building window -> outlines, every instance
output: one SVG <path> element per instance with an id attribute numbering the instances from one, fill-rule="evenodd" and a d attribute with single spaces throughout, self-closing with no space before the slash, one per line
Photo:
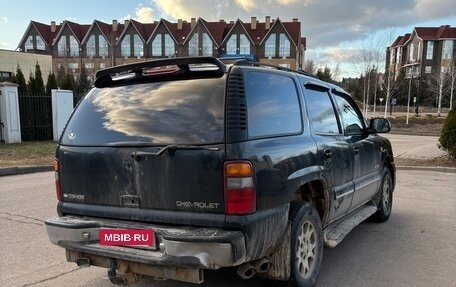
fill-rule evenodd
<path id="1" fill-rule="evenodd" d="M 33 36 L 29 36 L 27 39 L 27 41 L 26 41 L 24 46 L 25 50 L 25 51 L 32 50 L 33 50 Z"/>
<path id="2" fill-rule="evenodd" d="M 79 68 L 79 64 L 75 62 L 71 63 L 69 63 L 69 67 L 68 65 L 69 69 L 73 70 L 71 71 L 73 72 L 77 71 L 75 70 Z"/>
<path id="3" fill-rule="evenodd" d="M 67 55 L 67 46 L 66 37 L 64 36 L 62 37 L 61 37 L 58 43 L 58 56 L 62 57 L 66 57 Z"/>
<path id="4" fill-rule="evenodd" d="M 286 36 L 286 35 L 282 33 L 279 38 L 280 40 L 279 53 L 279 57 L 285 58 L 290 56 L 290 42 Z"/>
<path id="5" fill-rule="evenodd" d="M 189 41 L 189 47 L 188 45 L 189 52 L 189 56 L 198 56 L 198 47 L 199 45 L 198 34 L 195 33 Z"/>
<path id="6" fill-rule="evenodd" d="M 416 57 L 418 61 L 421 59 L 421 42 L 418 43 L 417 52 L 417 57 Z"/>
<path id="7" fill-rule="evenodd" d="M 130 34 L 126 34 L 124 38 L 121 43 L 121 56 L 123 57 L 127 57 L 131 56 L 131 48 L 130 39 L 131 35 Z"/>
<path id="8" fill-rule="evenodd" d="M 134 56 L 139 58 L 144 56 L 144 46 L 143 42 L 139 36 L 140 35 L 134 34 L 133 37 L 134 45 L 134 49 L 133 54 Z"/>
<path id="9" fill-rule="evenodd" d="M 410 46 L 409 53 L 409 61 L 412 62 L 413 62 L 414 57 L 413 56 L 414 50 L 414 46 L 413 42 Z"/>
<path id="10" fill-rule="evenodd" d="M 396 55 L 396 63 L 401 63 L 401 57 L 402 51 L 402 47 L 399 47 Z"/>
<path id="11" fill-rule="evenodd" d="M 109 49 L 108 47 L 108 43 L 103 35 L 98 35 L 99 54 L 99 57 L 108 57 L 108 53 Z"/>
<path id="12" fill-rule="evenodd" d="M 70 45 L 70 56 L 77 57 L 79 56 L 79 45 L 77 41 L 74 36 L 70 35 L 69 37 Z"/>
<path id="13" fill-rule="evenodd" d="M 265 44 L 265 57 L 273 57 L 275 56 L 276 44 L 276 36 L 275 34 L 271 34 L 267 40 Z"/>
<path id="14" fill-rule="evenodd" d="M 0 80 L 1 82 L 6 81 L 10 81 L 12 77 L 12 73 L 10 72 L 0 72 Z"/>
<path id="15" fill-rule="evenodd" d="M 43 50 L 44 52 L 45 48 L 45 44 L 43 40 L 40 36 L 36 36 L 36 49 L 39 50 Z"/>
<path id="16" fill-rule="evenodd" d="M 237 43 L 236 38 L 237 40 L 237 35 L 235 34 L 233 34 L 229 39 L 226 44 L 226 54 L 231 54 L 229 55 L 236 54 L 237 54 Z"/>
<path id="17" fill-rule="evenodd" d="M 162 56 L 162 35 L 158 33 L 152 42 L 152 56 Z"/>
<path id="18" fill-rule="evenodd" d="M 91 58 L 96 56 L 96 42 L 95 35 L 91 35 L 89 38 L 89 39 L 86 44 L 86 51 L 87 57 L 89 57 Z"/>
<path id="19" fill-rule="evenodd" d="M 94 64 L 91 62 L 87 63 L 84 63 L 84 68 L 90 70 L 94 68 Z"/>
<path id="20" fill-rule="evenodd" d="M 452 58 L 453 50 L 453 40 L 444 40 L 443 43 L 443 54 L 442 52 L 443 57 L 441 58 L 446 59 L 450 59 Z"/>
<path id="21" fill-rule="evenodd" d="M 396 49 L 392 48 L 391 50 L 390 59 L 390 64 L 393 64 L 394 62 L 395 57 L 396 57 L 395 53 Z"/>
<path id="22" fill-rule="evenodd" d="M 175 55 L 175 45 L 174 41 L 169 34 L 165 34 L 164 36 L 165 44 L 164 49 L 165 47 L 165 56 L 171 57 Z"/>
<path id="23" fill-rule="evenodd" d="M 208 34 L 206 33 L 202 33 L 202 56 L 212 56 L 213 54 L 212 50 L 213 48 L 213 44 Z"/>
<path id="24" fill-rule="evenodd" d="M 427 43 L 426 60 L 431 60 L 433 59 L 434 47 L 434 42 L 432 41 L 428 41 Z"/>
<path id="25" fill-rule="evenodd" d="M 250 42 L 245 34 L 241 34 L 239 35 L 239 39 L 240 45 L 239 43 L 240 50 L 240 54 L 247 55 L 245 54 L 250 54 Z"/>
<path id="26" fill-rule="evenodd" d="M 425 69 L 425 73 L 428 74 L 432 73 L 432 67 L 430 66 L 426 66 Z"/>

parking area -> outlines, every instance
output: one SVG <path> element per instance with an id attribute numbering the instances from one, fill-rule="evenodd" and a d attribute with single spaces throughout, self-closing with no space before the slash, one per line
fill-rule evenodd
<path id="1" fill-rule="evenodd" d="M 322 269 L 317 286 L 452 286 L 456 280 L 456 240 L 456 217 L 453 212 L 456 208 L 456 177 L 454 173 L 445 173 L 424 171 L 400 170 L 398 174 L 398 180 L 392 215 L 388 223 L 380 224 L 366 222 L 355 228 L 349 236 L 335 249 L 325 249 Z M 45 172 L 23 175 L 0 177 L 0 243 L 0 286 L 89 286 L 113 286 L 107 278 L 105 269 L 98 268 L 78 269 L 75 264 L 66 262 L 63 250 L 49 243 L 47 237 L 43 221 L 56 213 L 55 208 L 56 202 L 53 186 L 53 173 Z M 199 286 L 263 286 L 266 282 L 257 278 L 245 282 L 237 276 L 234 270 L 220 270 L 213 272 L 206 272 L 206 282 Z M 170 281 L 159 282 L 148 278 L 140 281 L 133 287 L 154 286 L 176 286 L 189 287 L 194 285 Z"/>

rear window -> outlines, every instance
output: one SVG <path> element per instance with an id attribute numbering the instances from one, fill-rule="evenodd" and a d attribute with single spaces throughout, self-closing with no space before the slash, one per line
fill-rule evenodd
<path id="1" fill-rule="evenodd" d="M 99 89 L 95 88 L 81 102 L 68 124 L 61 139 L 61 144 L 66 145 L 84 146 L 117 145 L 154 145 L 177 144 L 203 144 L 216 143 L 222 141 L 224 136 L 224 105 L 225 77 L 214 79 L 202 79 L 179 81 L 173 81 L 132 85 Z"/>

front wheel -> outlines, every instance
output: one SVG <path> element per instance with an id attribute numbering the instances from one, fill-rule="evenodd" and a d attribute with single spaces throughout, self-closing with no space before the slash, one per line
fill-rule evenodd
<path id="1" fill-rule="evenodd" d="M 290 282 L 293 286 L 302 287 L 310 287 L 316 284 L 322 261 L 323 251 L 323 234 L 321 221 L 318 213 L 314 207 L 308 203 L 297 203 L 291 205 L 290 221 L 291 219 L 291 271 Z"/>
<path id="2" fill-rule="evenodd" d="M 382 179 L 379 192 L 380 192 L 380 201 L 378 204 L 378 208 L 377 212 L 373 215 L 373 219 L 378 222 L 382 223 L 388 220 L 391 214 L 393 199 L 393 193 L 391 173 L 387 168 L 382 173 Z"/>

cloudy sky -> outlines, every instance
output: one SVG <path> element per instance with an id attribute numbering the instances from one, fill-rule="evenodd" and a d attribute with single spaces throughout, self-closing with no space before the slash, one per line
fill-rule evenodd
<path id="1" fill-rule="evenodd" d="M 171 21 L 201 17 L 209 21 L 240 19 L 248 23 L 251 16 L 256 16 L 260 21 L 264 21 L 264 17 L 279 18 L 284 21 L 290 21 L 294 18 L 298 18 L 302 24 L 302 35 L 307 38 L 308 49 L 305 58 L 311 59 L 319 66 L 327 65 L 334 68 L 339 62 L 342 76 L 357 76 L 358 70 L 355 64 L 359 59 L 359 50 L 376 44 L 391 41 L 399 35 L 412 31 L 413 27 L 424 26 L 456 25 L 456 0 L 450 0 L 282 0 L 148 0 L 138 1 L 84 0 L 72 1 L 50 0 L 31 1 L 23 0 L 0 0 L 0 49 L 15 49 L 31 20 L 47 23 L 68 20 L 89 25 L 95 19 L 110 23 L 113 19 L 122 20 L 132 18 L 144 22 L 150 22 L 164 18 Z"/>

